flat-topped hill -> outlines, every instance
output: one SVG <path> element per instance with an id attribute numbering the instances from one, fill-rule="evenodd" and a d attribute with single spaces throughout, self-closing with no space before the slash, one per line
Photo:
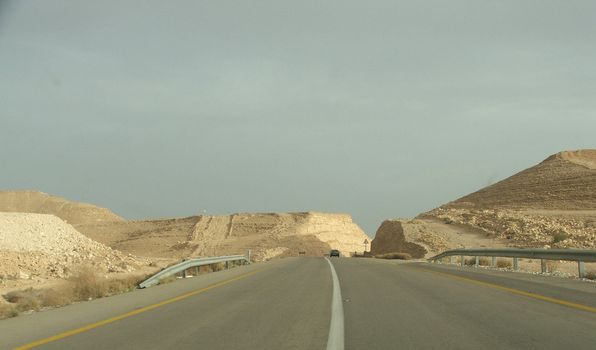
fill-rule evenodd
<path id="1" fill-rule="evenodd" d="M 502 181 L 442 206 L 442 208 L 470 208 L 550 209 L 567 210 L 585 210 L 596 209 L 596 150 L 580 150 L 576 151 L 564 151 L 551 156 L 539 164 L 516 174 Z"/>
<path id="2" fill-rule="evenodd" d="M 241 253 L 250 248 L 255 259 L 263 260 L 279 256 L 296 256 L 302 252 L 306 255 L 317 256 L 328 253 L 329 249 L 339 249 L 345 256 L 357 251 L 361 253 L 364 249 L 364 240 L 368 238 L 358 225 L 354 224 L 350 215 L 309 212 L 305 213 L 242 213 L 230 215 L 202 216 L 174 219 L 116 222 L 78 225 L 74 226 L 84 234 L 115 249 L 137 255 L 159 257 L 172 257 L 207 256 Z"/>
<path id="3" fill-rule="evenodd" d="M 50 195 L 46 193 L 34 191 L 0 191 L 0 212 L 15 212 L 45 214 L 49 214 L 54 215 L 71 224 L 84 224 L 101 222 L 122 221 L 123 219 L 108 209 L 95 206 L 90 204 L 74 202 L 60 197 Z"/>

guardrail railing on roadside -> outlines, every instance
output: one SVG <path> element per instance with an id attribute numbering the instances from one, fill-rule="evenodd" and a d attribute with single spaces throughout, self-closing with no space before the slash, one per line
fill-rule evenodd
<path id="1" fill-rule="evenodd" d="M 435 262 L 440 261 L 444 258 L 449 258 L 449 262 L 452 263 L 452 256 L 461 256 L 461 267 L 466 263 L 464 257 L 469 256 L 475 257 L 475 266 L 479 265 L 479 256 L 483 256 L 492 257 L 491 266 L 496 266 L 496 257 L 508 257 L 513 258 L 513 269 L 518 271 L 519 267 L 518 258 L 541 259 L 541 269 L 543 273 L 547 272 L 546 260 L 553 260 L 578 261 L 578 274 L 580 278 L 586 277 L 585 262 L 596 262 L 596 250 L 570 249 L 523 248 L 500 248 L 498 249 L 458 249 L 446 251 L 428 259 L 431 262 Z"/>
<path id="2" fill-rule="evenodd" d="M 139 288 L 147 288 L 159 284 L 162 279 L 181 273 L 185 274 L 186 270 L 190 268 L 219 263 L 237 261 L 243 261 L 250 264 L 250 256 L 251 252 L 249 249 L 246 255 L 221 256 L 219 257 L 209 257 L 185 260 L 177 264 L 168 267 L 162 270 L 139 284 Z"/>

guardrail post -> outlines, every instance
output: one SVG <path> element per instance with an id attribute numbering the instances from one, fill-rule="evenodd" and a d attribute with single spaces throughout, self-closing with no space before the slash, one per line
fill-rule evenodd
<path id="1" fill-rule="evenodd" d="M 464 267 L 465 265 L 465 259 L 463 255 L 459 257 L 461 258 L 460 259 L 461 267 Z"/>
<path id="2" fill-rule="evenodd" d="M 453 259 L 452 258 L 454 257 L 450 256 L 449 255 L 448 260 L 449 264 L 452 264 L 453 263 Z"/>
<path id="3" fill-rule="evenodd" d="M 247 251 L 247 263 L 249 263 L 250 265 L 251 259 L 251 251 L 249 248 Z"/>
<path id="4" fill-rule="evenodd" d="M 477 256 L 475 256 L 475 267 L 478 267 L 479 265 L 479 257 Z"/>
<path id="5" fill-rule="evenodd" d="M 494 256 L 492 257 L 491 258 L 491 266 L 494 267 L 496 266 L 496 257 Z"/>
<path id="6" fill-rule="evenodd" d="M 187 270 L 183 270 L 182 272 L 182 276 L 183 278 L 187 278 Z"/>
<path id="7" fill-rule="evenodd" d="M 225 264 L 225 268 L 226 270 L 229 269 L 229 261 L 226 261 Z"/>
<path id="8" fill-rule="evenodd" d="M 513 260 L 513 269 L 517 271 L 518 269 L 519 271 L 519 265 L 518 260 L 520 260 L 516 257 L 514 257 Z"/>
<path id="9" fill-rule="evenodd" d="M 578 272 L 579 278 L 584 278 L 586 274 L 585 271 L 585 265 L 583 261 L 578 261 Z"/>
<path id="10" fill-rule="evenodd" d="M 541 273 L 545 274 L 546 273 L 548 272 L 547 269 L 546 261 L 543 259 L 541 259 Z"/>

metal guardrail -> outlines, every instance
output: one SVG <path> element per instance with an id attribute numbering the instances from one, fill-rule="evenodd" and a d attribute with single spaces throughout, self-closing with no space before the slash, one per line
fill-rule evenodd
<path id="1" fill-rule="evenodd" d="M 185 271 L 190 268 L 218 263 L 236 261 L 244 261 L 250 264 L 250 249 L 246 255 L 223 256 L 217 257 L 209 257 L 185 260 L 177 264 L 168 267 L 162 270 L 139 284 L 139 288 L 147 288 L 159 284 L 162 279 L 181 273 L 185 274 Z"/>
<path id="2" fill-rule="evenodd" d="M 498 249 L 458 249 L 446 251 L 428 259 L 431 262 L 437 262 L 444 258 L 448 258 L 452 264 L 452 256 L 461 256 L 461 267 L 465 264 L 464 256 L 474 256 L 476 259 L 475 266 L 479 265 L 479 256 L 485 256 L 492 257 L 491 266 L 496 266 L 496 257 L 508 257 L 513 258 L 513 270 L 519 270 L 518 258 L 541 259 L 541 269 L 543 273 L 547 272 L 546 260 L 555 260 L 578 261 L 578 274 L 580 278 L 585 277 L 585 262 L 596 262 L 596 250 L 568 249 L 524 248 L 500 248 Z"/>

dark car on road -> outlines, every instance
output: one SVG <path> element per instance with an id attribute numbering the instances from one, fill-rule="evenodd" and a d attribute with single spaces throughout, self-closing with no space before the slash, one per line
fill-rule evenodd
<path id="1" fill-rule="evenodd" d="M 340 253 L 339 250 L 335 249 L 333 249 L 334 250 L 331 250 L 329 255 L 331 256 L 329 257 L 340 257 Z"/>

